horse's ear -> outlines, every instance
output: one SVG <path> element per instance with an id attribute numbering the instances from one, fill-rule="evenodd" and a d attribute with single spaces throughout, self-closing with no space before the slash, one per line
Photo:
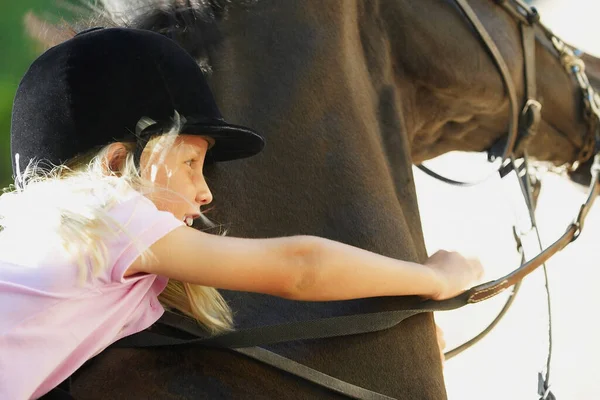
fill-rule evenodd
<path id="1" fill-rule="evenodd" d="M 30 11 L 25 14 L 24 21 L 26 31 L 30 37 L 36 41 L 44 50 L 59 44 L 75 36 L 76 32 L 73 28 L 65 24 L 63 25 L 56 25 L 44 20 Z"/>

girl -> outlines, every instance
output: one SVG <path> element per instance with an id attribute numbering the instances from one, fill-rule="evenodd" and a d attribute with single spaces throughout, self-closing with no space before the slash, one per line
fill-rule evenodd
<path id="1" fill-rule="evenodd" d="M 314 301 L 340 300 L 378 296 L 418 295 L 442 300 L 456 295 L 481 274 L 481 264 L 454 253 L 437 252 L 422 265 L 393 259 L 322 238 L 301 236 L 267 239 L 244 239 L 211 235 L 190 228 L 195 218 L 202 218 L 200 208 L 213 200 L 202 173 L 205 161 L 223 161 L 251 156 L 261 151 L 264 139 L 250 129 L 224 123 L 197 63 L 173 41 L 151 32 L 117 28 L 88 30 L 46 52 L 33 63 L 21 82 L 15 98 L 11 135 L 15 188 L 0 197 L 0 398 L 13 399 L 37 398 L 56 386 L 86 361 L 122 337 L 147 329 L 163 314 L 163 306 L 172 307 L 193 318 L 214 334 L 233 329 L 231 310 L 215 288 L 256 292 L 297 300 Z"/>

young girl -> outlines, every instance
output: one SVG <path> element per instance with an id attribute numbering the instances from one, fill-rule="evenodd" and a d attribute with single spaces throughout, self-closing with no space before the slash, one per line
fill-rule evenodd
<path id="1" fill-rule="evenodd" d="M 223 161 L 251 156 L 261 151 L 264 140 L 251 129 L 224 123 L 198 66 L 177 44 L 155 33 L 128 29 L 96 29 L 87 31 L 47 51 L 33 63 L 20 84 L 15 100 L 11 135 L 15 188 L 0 197 L 0 399 L 35 399 L 52 389 L 89 359 L 119 339 L 150 327 L 163 313 L 162 303 L 195 319 L 213 334 L 234 329 L 230 307 L 214 288 L 258 292 L 303 301 L 341 300 L 377 296 L 419 295 L 437 299 L 452 298 L 481 275 L 481 264 L 452 252 L 437 252 L 422 265 L 389 258 L 323 238 L 300 236 L 266 239 L 245 239 L 212 235 L 190 228 L 194 219 L 203 218 L 200 208 L 212 202 L 212 196 L 202 174 L 205 161 Z"/>

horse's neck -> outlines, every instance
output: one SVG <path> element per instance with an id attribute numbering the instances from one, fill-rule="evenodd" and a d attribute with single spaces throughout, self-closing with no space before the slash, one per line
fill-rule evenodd
<path id="1" fill-rule="evenodd" d="M 417 163 L 454 150 L 467 151 L 482 151 L 488 148 L 507 132 L 509 114 L 508 99 L 499 72 L 485 48 L 461 13 L 449 2 L 432 2 L 425 0 L 416 8 L 403 3 L 400 13 L 389 15 L 397 29 L 391 39 L 397 67 L 397 80 L 408 132 L 411 141 L 413 161 Z M 529 144 L 528 153 L 536 159 L 550 161 L 557 165 L 572 161 L 581 145 L 586 126 L 581 113 L 578 88 L 571 77 L 565 73 L 556 58 L 547 48 L 551 46 L 539 35 L 536 51 L 537 99 L 543 104 L 541 128 Z M 509 15 L 490 1 L 474 0 L 470 3 L 497 45 L 507 64 L 517 91 L 518 107 L 524 104 L 523 56 L 519 27 Z M 592 82 L 600 82 L 594 78 L 600 75 L 600 60 L 585 58 L 592 65 L 590 72 Z M 432 24 L 424 20 L 437 22 Z"/>
<path id="2" fill-rule="evenodd" d="M 293 233 L 307 233 L 329 237 L 382 253 L 412 260 L 422 259 L 425 254 L 412 175 L 409 143 L 406 139 L 399 99 L 396 95 L 390 59 L 381 32 L 384 27 L 366 19 L 362 26 L 370 32 L 360 32 L 356 25 L 359 18 L 369 18 L 372 14 L 348 2 L 280 3 L 258 2 L 252 13 L 232 11 L 223 23 L 225 31 L 230 32 L 219 51 L 213 58 L 214 71 L 211 82 L 224 115 L 230 120 L 253 127 L 266 136 L 267 146 L 263 154 L 244 163 L 244 169 L 216 168 L 213 188 L 223 220 L 231 221 L 231 234 L 249 236 L 275 236 Z M 243 66 L 238 72 L 232 68 L 237 65 Z M 374 52 L 365 55 L 366 47 Z"/>

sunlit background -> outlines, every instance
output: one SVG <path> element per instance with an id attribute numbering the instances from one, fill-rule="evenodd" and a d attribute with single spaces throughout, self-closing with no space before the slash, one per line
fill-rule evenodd
<path id="1" fill-rule="evenodd" d="M 598 362 L 600 358 L 600 327 L 596 322 L 600 297 L 597 287 L 600 277 L 598 255 L 593 250 L 599 247 L 596 243 L 600 235 L 600 211 L 597 205 L 590 214 L 581 238 L 549 262 L 553 312 L 554 346 L 551 381 L 553 391 L 560 400 L 600 398 L 600 384 Z M 540 272 L 527 279 L 512 309 L 502 322 L 488 337 L 471 349 L 446 363 L 445 372 L 450 400 L 537 399 L 537 373 L 543 371 L 548 343 L 544 283 Z M 454 188 L 437 182 L 415 170 L 420 206 L 428 250 L 432 252 L 440 248 L 451 248 L 480 256 L 487 268 L 487 278 L 494 279 L 517 267 L 518 259 L 511 233 L 511 227 L 516 215 L 522 215 L 515 181 L 500 182 L 497 178 L 475 188 Z M 24 33 L 22 18 L 27 10 L 57 14 L 65 13 L 51 0 L 1 0 L 0 9 L 0 144 L 0 186 L 5 187 L 10 181 L 9 140 L 10 112 L 13 96 L 20 78 L 37 52 Z M 532 0 L 540 11 L 544 22 L 565 40 L 588 52 L 600 56 L 600 31 L 596 19 L 600 14 L 600 2 L 588 0 Z M 560 235 L 575 216 L 585 196 L 582 190 L 565 179 L 550 174 L 545 177 L 537 215 L 544 243 L 549 244 Z M 491 321 L 507 297 L 502 295 L 488 302 L 458 311 L 437 314 L 436 319 L 444 329 L 449 349 L 469 338 Z M 473 171 L 487 167 L 482 155 L 450 154 L 434 161 L 431 165 L 456 177 L 473 178 Z"/>

